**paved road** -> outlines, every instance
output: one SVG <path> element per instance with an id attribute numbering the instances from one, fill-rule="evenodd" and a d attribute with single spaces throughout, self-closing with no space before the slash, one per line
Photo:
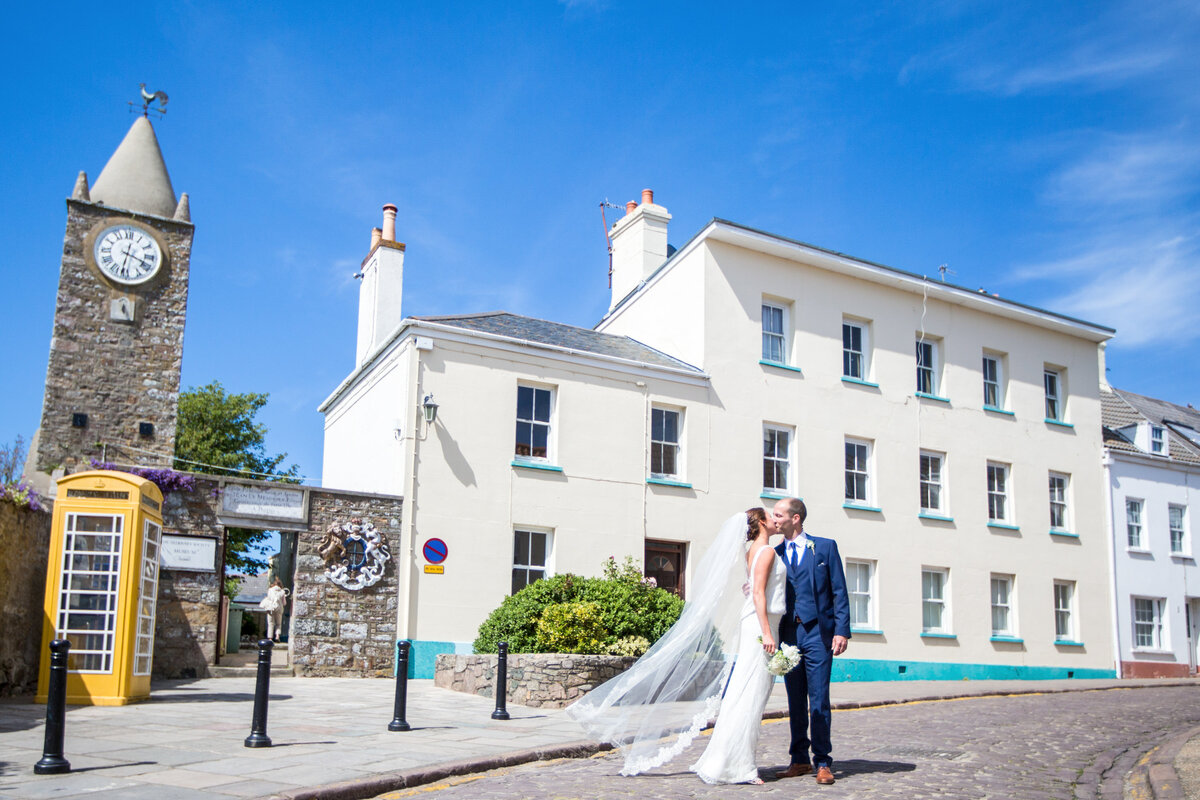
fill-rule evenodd
<path id="1" fill-rule="evenodd" d="M 1148 689 L 1117 689 L 1049 695 L 995 697 L 926 702 L 834 712 L 835 787 L 818 787 L 811 777 L 772 780 L 772 772 L 787 765 L 787 720 L 765 722 L 758 750 L 765 786 L 708 787 L 685 770 L 708 742 L 704 736 L 677 760 L 654 773 L 629 779 L 618 776 L 619 758 L 611 752 L 586 759 L 535 763 L 380 796 L 381 800 L 394 800 L 435 791 L 438 800 L 461 798 L 484 800 L 537 797 L 546 800 L 633 798 L 827 797 L 850 798 L 1018 798 L 1022 800 L 1092 798 L 1117 800 L 1125 795 L 1125 775 L 1144 753 L 1161 742 L 1200 725 L 1200 687 L 1167 687 Z"/>

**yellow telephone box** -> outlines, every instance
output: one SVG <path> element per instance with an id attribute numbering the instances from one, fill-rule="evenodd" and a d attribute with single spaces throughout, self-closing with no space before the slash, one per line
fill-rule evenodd
<path id="1" fill-rule="evenodd" d="M 67 704 L 122 705 L 149 698 L 162 522 L 162 494 L 153 482 L 135 475 L 112 471 L 87 471 L 59 479 L 54 509 L 45 595 L 43 637 L 37 701 L 46 701 L 49 675 L 49 642 L 64 638 L 71 642 L 67 670 Z"/>

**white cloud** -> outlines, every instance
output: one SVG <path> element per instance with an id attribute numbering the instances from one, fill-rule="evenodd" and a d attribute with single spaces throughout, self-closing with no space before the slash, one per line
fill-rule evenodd
<path id="1" fill-rule="evenodd" d="M 1125 205 L 1129 211 L 1151 212 L 1170 205 L 1194 190 L 1197 174 L 1200 170 L 1200 152 L 1181 130 L 1174 130 L 1164 133 L 1108 136 L 1071 164 L 1062 169 L 1048 181 L 1043 199 L 1061 206 L 1118 208 Z"/>

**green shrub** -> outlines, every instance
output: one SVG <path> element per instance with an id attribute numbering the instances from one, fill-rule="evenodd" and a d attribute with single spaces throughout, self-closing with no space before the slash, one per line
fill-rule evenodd
<path id="1" fill-rule="evenodd" d="M 604 626 L 600 607 L 596 603 L 584 602 L 551 604 L 545 608 L 537 624 L 537 647 L 540 652 L 589 654 L 598 654 L 606 652 L 608 633 Z"/>
<path id="2" fill-rule="evenodd" d="M 610 655 L 640 657 L 650 648 L 651 644 L 646 638 L 639 636 L 631 636 L 622 638 L 609 645 L 606 652 Z"/>
<path id="3" fill-rule="evenodd" d="M 647 641 L 647 647 L 663 635 L 678 618 L 684 602 L 669 592 L 656 588 L 651 581 L 644 579 L 632 558 L 627 557 L 621 566 L 612 557 L 604 564 L 604 578 L 588 578 L 567 574 L 536 581 L 503 601 L 480 626 L 474 649 L 476 653 L 495 653 L 500 641 L 507 641 L 512 653 L 559 652 L 604 652 L 620 640 L 639 637 Z M 586 642 L 596 629 L 590 628 L 570 635 L 555 628 L 553 636 L 556 646 L 549 647 L 546 633 L 540 641 L 538 625 L 548 607 L 563 604 L 591 604 L 599 608 L 600 650 L 560 649 L 559 644 L 568 641 Z"/>

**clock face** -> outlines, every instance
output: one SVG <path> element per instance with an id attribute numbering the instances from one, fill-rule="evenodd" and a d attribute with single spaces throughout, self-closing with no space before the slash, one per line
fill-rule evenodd
<path id="1" fill-rule="evenodd" d="M 157 241 L 145 230 L 131 224 L 117 224 L 102 230 L 95 240 L 93 251 L 95 264 L 107 278 L 120 284 L 133 285 L 146 282 L 158 272 L 162 261 L 162 254 Z"/>

